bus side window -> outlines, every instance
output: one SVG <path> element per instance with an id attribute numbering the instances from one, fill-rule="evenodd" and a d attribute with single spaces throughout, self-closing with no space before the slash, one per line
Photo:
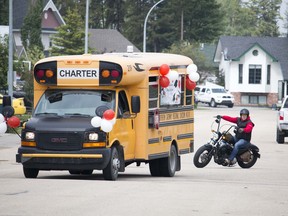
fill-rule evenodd
<path id="1" fill-rule="evenodd" d="M 128 112 L 130 113 L 129 108 L 129 107 L 126 94 L 125 91 L 120 91 L 119 93 L 118 108 L 118 116 L 116 117 L 121 118 L 123 115 L 123 113 Z"/>

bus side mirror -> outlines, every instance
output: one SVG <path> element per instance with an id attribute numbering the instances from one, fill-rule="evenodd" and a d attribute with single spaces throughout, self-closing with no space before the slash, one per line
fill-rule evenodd
<path id="1" fill-rule="evenodd" d="M 131 96 L 131 101 L 132 113 L 139 113 L 140 111 L 140 96 Z"/>

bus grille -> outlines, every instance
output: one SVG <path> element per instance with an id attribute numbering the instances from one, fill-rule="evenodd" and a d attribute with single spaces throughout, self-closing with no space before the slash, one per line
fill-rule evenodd
<path id="1" fill-rule="evenodd" d="M 38 133 L 37 136 L 37 147 L 46 150 L 61 150 L 65 151 L 74 150 L 80 150 L 82 147 L 82 140 L 80 135 L 76 133 Z"/>

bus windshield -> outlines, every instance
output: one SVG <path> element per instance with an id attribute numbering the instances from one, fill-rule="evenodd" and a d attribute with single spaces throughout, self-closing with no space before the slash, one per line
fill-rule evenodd
<path id="1" fill-rule="evenodd" d="M 96 108 L 100 107 L 100 106 L 115 110 L 115 92 L 113 91 L 101 90 L 103 91 L 79 90 L 47 90 L 40 100 L 35 109 L 34 115 L 52 115 L 63 116 L 67 115 L 92 116 L 96 116 L 95 112 Z"/>

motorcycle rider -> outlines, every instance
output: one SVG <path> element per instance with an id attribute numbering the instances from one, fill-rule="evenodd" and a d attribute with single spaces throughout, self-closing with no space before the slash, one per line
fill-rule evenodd
<path id="1" fill-rule="evenodd" d="M 234 159 L 238 152 L 240 148 L 247 148 L 250 143 L 252 131 L 254 124 L 251 120 L 249 114 L 249 110 L 247 109 L 242 109 L 240 112 L 240 117 L 221 116 L 218 115 L 217 117 L 221 118 L 232 123 L 233 123 L 237 124 L 238 130 L 237 128 L 236 134 L 234 137 L 235 143 L 234 147 L 230 156 L 226 159 L 225 158 L 225 162 L 228 166 L 233 165 L 236 163 L 236 159 L 235 161 Z"/>

